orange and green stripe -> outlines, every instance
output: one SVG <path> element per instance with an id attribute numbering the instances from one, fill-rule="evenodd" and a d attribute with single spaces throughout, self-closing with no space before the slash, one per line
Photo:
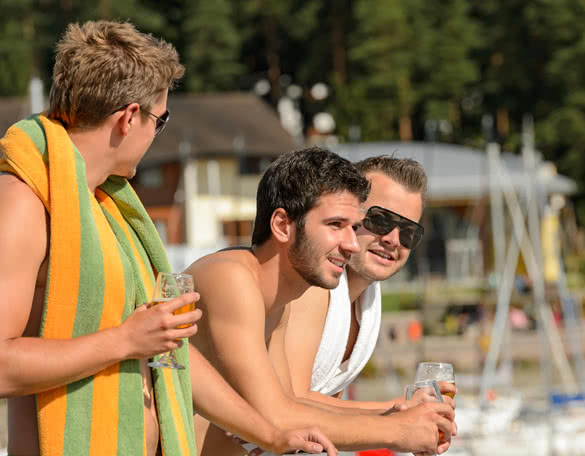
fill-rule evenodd
<path id="1" fill-rule="evenodd" d="M 111 177 L 93 194 L 89 191 L 85 177 L 85 162 L 60 124 L 40 116 L 33 116 L 10 128 L 0 144 L 6 159 L 0 162 L 0 169 L 9 170 L 20 176 L 42 200 L 50 215 L 50 246 L 48 283 L 40 337 L 66 339 L 77 337 L 120 325 L 134 310 L 151 296 L 155 272 L 170 270 L 163 246 L 150 219 L 133 190 L 124 178 Z M 113 365 L 90 377 L 37 395 L 39 434 L 42 455 L 112 455 L 145 454 L 145 447 L 142 378 L 139 360 L 128 360 Z M 157 369 L 152 374 L 164 454 L 196 455 L 189 370 L 175 371 Z M 181 362 L 188 365 L 187 344 L 177 352 Z"/>

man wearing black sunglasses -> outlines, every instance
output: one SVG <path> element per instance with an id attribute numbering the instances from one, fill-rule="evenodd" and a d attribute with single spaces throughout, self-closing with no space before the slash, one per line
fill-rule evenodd
<path id="1" fill-rule="evenodd" d="M 338 287 L 330 291 L 314 286 L 290 306 L 285 336 L 286 364 L 277 358 L 273 361 L 275 366 L 287 366 L 278 370 L 282 378 L 289 377 L 296 396 L 316 401 L 328 406 L 345 407 L 351 413 L 380 413 L 381 409 L 389 413 L 405 409 L 407 406 L 401 398 L 383 402 L 348 401 L 339 398 L 344 390 L 357 376 L 373 352 L 380 326 L 381 308 L 380 281 L 388 279 L 404 266 L 411 252 L 420 242 L 425 230 L 420 224 L 427 185 L 427 177 L 421 165 L 413 160 L 378 155 L 355 164 L 371 184 L 371 191 L 361 210 L 365 216 L 356 232 L 360 250 L 353 254 Z M 453 385 L 440 383 L 443 394 L 456 392 Z M 443 453 L 449 446 L 449 441 L 438 442 L 438 452 Z M 455 406 L 450 397 L 444 396 L 444 401 Z"/>

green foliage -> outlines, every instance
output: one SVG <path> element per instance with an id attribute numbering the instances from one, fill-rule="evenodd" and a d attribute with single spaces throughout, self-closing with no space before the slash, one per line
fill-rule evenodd
<path id="1" fill-rule="evenodd" d="M 103 18 L 133 21 L 140 30 L 161 36 L 175 45 L 187 70 L 181 89 L 188 92 L 250 90 L 259 78 L 270 81 L 269 101 L 275 104 L 291 81 L 301 86 L 305 92 L 299 103 L 308 125 L 316 112 L 327 111 L 334 115 L 337 126 L 336 134 L 343 142 L 358 126 L 363 141 L 436 139 L 482 147 L 485 143 L 480 120 L 485 113 L 498 117 L 497 138 L 507 150 L 519 150 L 522 116 L 530 112 L 535 120 L 538 149 L 563 172 L 580 183 L 575 203 L 581 224 L 585 222 L 585 40 L 583 29 L 585 3 L 581 0 L 394 0 L 219 0 L 208 2 L 201 0 L 97 0 L 91 3 L 78 0 L 0 0 L 0 96 L 25 96 L 30 76 L 40 76 L 49 86 L 54 45 L 69 22 Z M 317 82 L 326 82 L 331 90 L 326 101 L 312 100 L 308 90 Z"/>
<path id="2" fill-rule="evenodd" d="M 409 310 L 415 310 L 419 308 L 420 296 L 413 293 L 393 293 L 389 294 L 382 294 L 382 312 L 391 312 Z"/>
<path id="3" fill-rule="evenodd" d="M 28 82 L 33 71 L 33 54 L 32 45 L 34 38 L 34 16 L 30 13 L 31 1 L 1 0 L 0 7 L 2 14 L 2 19 L 0 19 L 0 63 L 0 96 L 9 96 L 24 95 L 28 87 Z"/>
<path id="4" fill-rule="evenodd" d="M 232 5 L 226 0 L 215 0 L 211 2 L 203 1 L 190 2 L 189 8 L 181 28 L 182 34 L 186 37 L 185 44 L 182 54 L 187 68 L 186 79 L 186 87 L 188 91 L 197 91 L 230 90 L 235 86 L 238 76 L 243 72 L 243 66 L 238 62 L 240 45 L 240 38 L 234 24 Z"/>

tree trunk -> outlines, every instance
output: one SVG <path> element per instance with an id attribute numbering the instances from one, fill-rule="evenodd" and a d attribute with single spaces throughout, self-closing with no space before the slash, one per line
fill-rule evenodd
<path id="1" fill-rule="evenodd" d="M 335 12 L 331 17 L 331 26 L 333 55 L 333 65 L 334 77 L 337 83 L 344 85 L 347 79 L 346 58 L 346 52 L 344 40 L 344 25 L 343 8 L 335 8 Z"/>
<path id="2" fill-rule="evenodd" d="M 412 132 L 412 124 L 410 116 L 402 115 L 399 119 L 399 135 L 401 141 L 412 141 L 413 137 Z"/>
<path id="3" fill-rule="evenodd" d="M 500 108 L 497 110 L 496 119 L 497 131 L 499 139 L 504 139 L 508 137 L 509 131 L 509 114 L 507 108 Z"/>
<path id="4" fill-rule="evenodd" d="M 281 73 L 280 68 L 280 61 L 278 51 L 277 38 L 277 24 L 274 17 L 266 16 L 263 21 L 266 43 L 266 57 L 268 65 L 268 77 L 271 88 L 271 98 L 274 104 L 277 102 L 281 95 L 280 78 Z"/>

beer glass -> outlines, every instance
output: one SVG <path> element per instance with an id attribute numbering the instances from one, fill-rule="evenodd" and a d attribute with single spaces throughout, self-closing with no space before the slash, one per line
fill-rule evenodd
<path id="1" fill-rule="evenodd" d="M 435 380 L 438 382 L 446 382 L 455 384 L 455 379 L 453 367 L 451 363 L 431 362 L 422 362 L 418 364 L 415 377 L 415 383 L 426 380 Z M 446 393 L 449 397 L 453 398 L 454 394 L 452 393 Z"/>
<path id="2" fill-rule="evenodd" d="M 405 392 L 405 399 L 408 400 L 415 399 L 419 402 L 443 402 L 441 393 L 436 380 L 421 380 L 423 381 L 418 381 L 413 384 L 407 385 Z"/>
<path id="3" fill-rule="evenodd" d="M 177 273 L 159 272 L 157 276 L 154 292 L 153 291 L 152 305 L 156 305 L 165 302 L 169 301 L 180 296 L 180 295 L 194 291 L 194 285 L 193 278 L 190 274 Z M 177 362 L 174 351 L 161 354 L 159 358 L 148 363 L 149 367 L 162 368 L 167 368 L 182 369 L 186 368 Z M 190 303 L 174 311 L 174 315 L 185 313 L 194 310 L 195 303 Z M 183 328 L 188 327 L 188 325 L 179 325 L 178 328 Z"/>
<path id="4" fill-rule="evenodd" d="M 427 402 L 443 402 L 441 393 L 437 381 L 433 379 L 429 379 L 427 380 L 421 380 L 407 386 L 405 392 L 405 399 L 408 400 L 415 399 L 418 403 Z M 439 430 L 439 443 L 443 440 L 444 436 L 443 432 Z"/>

